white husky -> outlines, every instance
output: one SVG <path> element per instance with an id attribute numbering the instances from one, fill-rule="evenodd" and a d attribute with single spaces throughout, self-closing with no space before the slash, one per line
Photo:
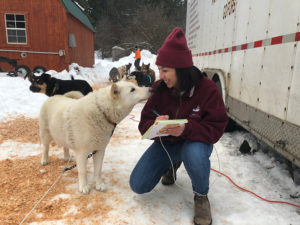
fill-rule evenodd
<path id="1" fill-rule="evenodd" d="M 113 130 L 116 125 L 130 113 L 135 104 L 150 97 L 150 88 L 140 87 L 131 82 L 125 81 L 121 81 L 108 87 L 100 89 L 91 93 L 84 97 L 80 92 L 70 92 L 64 95 L 57 95 L 49 98 L 43 105 L 40 111 L 39 125 L 40 127 L 40 137 L 44 147 L 41 162 L 42 165 L 46 165 L 49 161 L 48 154 L 50 141 L 53 140 L 58 144 L 64 146 L 64 159 L 69 161 L 69 148 L 74 150 L 76 155 L 76 160 L 78 168 L 79 191 L 85 194 L 89 193 L 90 189 L 87 181 L 86 166 L 88 153 L 98 150 L 93 157 L 94 169 L 94 179 L 96 183 L 96 189 L 101 191 L 105 189 L 105 185 L 102 181 L 101 176 L 102 165 L 105 149 L 110 139 Z"/>

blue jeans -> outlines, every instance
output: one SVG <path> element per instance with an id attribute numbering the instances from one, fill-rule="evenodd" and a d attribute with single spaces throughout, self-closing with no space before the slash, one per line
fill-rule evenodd
<path id="1" fill-rule="evenodd" d="M 201 142 L 184 141 L 179 143 L 163 142 L 172 160 L 173 164 L 179 161 L 183 162 L 186 169 L 191 180 L 194 192 L 205 196 L 208 193 L 209 189 L 210 162 L 209 158 L 213 148 L 212 144 L 208 145 Z M 155 187 L 162 177 L 168 170 L 171 166 L 171 162 L 162 146 L 160 142 L 155 141 L 146 151 L 142 156 L 133 170 L 130 179 L 130 186 L 133 191 L 139 194 L 150 192 Z"/>

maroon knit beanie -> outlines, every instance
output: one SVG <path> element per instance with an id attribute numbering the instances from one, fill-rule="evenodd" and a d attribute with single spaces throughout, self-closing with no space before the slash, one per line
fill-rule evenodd
<path id="1" fill-rule="evenodd" d="M 161 48 L 158 51 L 158 53 L 156 61 L 156 65 L 173 68 L 185 68 L 192 67 L 193 65 L 192 55 L 190 49 L 188 48 L 186 39 L 183 30 L 179 27 L 175 27 L 171 33 L 169 34 Z"/>

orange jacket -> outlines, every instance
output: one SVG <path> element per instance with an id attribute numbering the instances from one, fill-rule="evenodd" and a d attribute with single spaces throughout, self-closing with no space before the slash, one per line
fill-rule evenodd
<path id="1" fill-rule="evenodd" d="M 135 53 L 135 57 L 133 58 L 137 59 L 141 58 L 141 54 L 139 49 L 136 49 Z"/>

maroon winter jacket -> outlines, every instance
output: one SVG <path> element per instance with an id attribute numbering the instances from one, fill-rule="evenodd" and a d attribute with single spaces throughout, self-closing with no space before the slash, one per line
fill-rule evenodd
<path id="1" fill-rule="evenodd" d="M 153 94 L 148 100 L 143 109 L 141 115 L 141 120 L 139 124 L 139 130 L 143 135 L 154 122 L 157 116 L 150 110 L 154 109 L 161 115 L 169 115 L 169 119 L 187 119 L 188 121 L 183 132 L 180 137 L 170 136 L 162 137 L 162 140 L 167 141 L 180 141 L 184 140 L 197 141 L 209 144 L 213 144 L 217 142 L 223 134 L 228 121 L 228 117 L 226 111 L 222 97 L 216 84 L 208 78 L 202 78 L 190 91 L 186 91 L 182 96 L 174 96 L 172 93 L 172 89 L 168 88 L 160 92 L 156 91 Z M 153 86 L 154 90 L 157 86 L 162 80 L 155 82 Z M 155 140 L 159 140 L 157 137 Z"/>

